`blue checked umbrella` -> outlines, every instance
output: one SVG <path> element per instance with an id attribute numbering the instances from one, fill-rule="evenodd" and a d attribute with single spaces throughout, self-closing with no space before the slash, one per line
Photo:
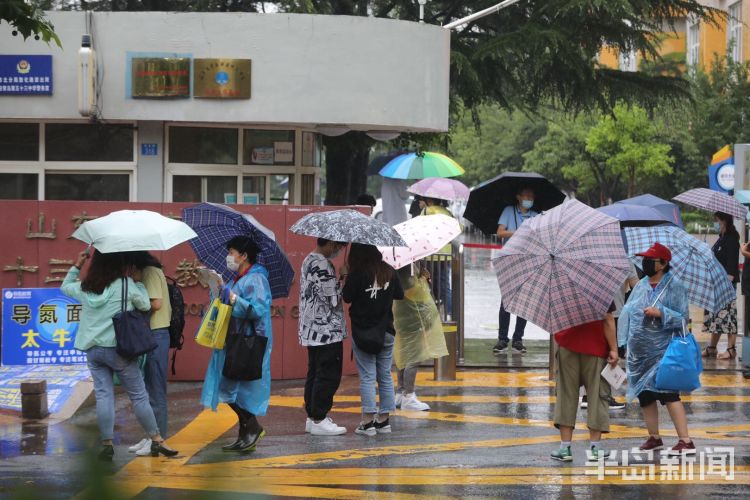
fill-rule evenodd
<path id="1" fill-rule="evenodd" d="M 555 333 L 568 328 L 604 318 L 616 294 L 623 285 L 629 268 L 618 221 L 576 200 L 571 199 L 552 209 L 528 220 L 517 230 L 493 261 L 505 309 L 536 324 L 548 332 Z"/>
<path id="2" fill-rule="evenodd" d="M 236 274 L 226 268 L 226 243 L 235 236 L 249 236 L 261 250 L 256 261 L 268 270 L 272 298 L 288 297 L 294 272 L 285 254 L 275 240 L 274 234 L 251 216 L 237 211 L 224 205 L 211 203 L 203 203 L 182 210 L 182 220 L 197 233 L 198 237 L 190 240 L 190 244 L 199 259 L 209 267 L 221 273 L 226 282 Z"/>
<path id="3" fill-rule="evenodd" d="M 724 269 L 715 257 L 710 247 L 678 227 L 670 226 L 656 226 L 644 228 L 624 228 L 628 255 L 635 264 L 640 267 L 643 259 L 634 255 L 645 251 L 657 242 L 669 248 L 672 253 L 671 266 L 676 277 L 682 281 L 687 290 L 689 302 L 715 313 L 735 299 L 736 292 Z"/>

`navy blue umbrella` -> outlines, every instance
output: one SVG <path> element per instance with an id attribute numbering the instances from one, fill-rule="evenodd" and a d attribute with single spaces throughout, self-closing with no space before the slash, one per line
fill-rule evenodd
<path id="1" fill-rule="evenodd" d="M 652 208 L 660 212 L 665 217 L 667 221 L 681 228 L 684 227 L 681 217 L 680 208 L 676 204 L 653 195 L 649 194 L 642 195 L 616 202 L 615 205 L 622 204 L 642 206 Z"/>
<path id="2" fill-rule="evenodd" d="M 619 220 L 622 226 L 639 226 L 667 224 L 672 224 L 671 220 L 659 211 L 651 207 L 621 203 L 615 203 L 615 204 L 604 206 L 597 209 L 603 213 Z"/>
<path id="3" fill-rule="evenodd" d="M 182 210 L 182 220 L 197 233 L 198 237 L 190 240 L 190 244 L 199 259 L 209 267 L 222 274 L 226 282 L 236 274 L 226 269 L 226 243 L 235 236 L 249 236 L 259 248 L 260 252 L 256 261 L 268 270 L 271 293 L 274 299 L 288 296 L 293 278 L 294 272 L 286 256 L 275 240 L 274 234 L 251 216 L 237 211 L 224 205 L 211 203 L 203 203 Z"/>

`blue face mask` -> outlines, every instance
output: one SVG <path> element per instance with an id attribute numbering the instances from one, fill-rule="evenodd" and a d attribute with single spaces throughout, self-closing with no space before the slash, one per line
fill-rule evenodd
<path id="1" fill-rule="evenodd" d="M 721 228 L 721 226 L 719 222 L 714 222 L 714 228 L 717 233 L 720 232 Z"/>
<path id="2" fill-rule="evenodd" d="M 532 200 L 522 200 L 521 205 L 524 208 L 528 210 L 529 210 L 533 207 L 534 203 L 534 201 Z"/>

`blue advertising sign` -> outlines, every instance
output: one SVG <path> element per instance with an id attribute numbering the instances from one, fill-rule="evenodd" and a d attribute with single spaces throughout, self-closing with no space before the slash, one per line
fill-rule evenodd
<path id="1" fill-rule="evenodd" d="M 158 156 L 158 144 L 154 143 L 141 143 L 141 156 Z"/>
<path id="2" fill-rule="evenodd" d="M 726 194 L 730 191 L 734 189 L 735 182 L 734 181 L 735 167 L 733 158 L 731 157 L 723 161 L 718 162 L 710 166 L 708 170 L 709 184 L 709 188 Z"/>
<path id="3" fill-rule="evenodd" d="M 52 55 L 0 55 L 0 95 L 53 95 Z"/>
<path id="4" fill-rule="evenodd" d="M 80 322 L 81 305 L 75 300 L 63 294 L 57 288 L 13 288 L 2 290 L 2 365 L 62 365 L 86 362 L 85 353 L 74 348 L 75 338 Z"/>

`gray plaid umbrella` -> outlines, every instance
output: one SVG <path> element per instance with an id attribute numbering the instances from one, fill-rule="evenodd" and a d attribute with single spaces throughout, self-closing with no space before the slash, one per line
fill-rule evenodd
<path id="1" fill-rule="evenodd" d="M 525 222 L 515 233 L 493 261 L 505 307 L 509 311 L 534 323 L 552 333 L 592 321 L 603 319 L 614 297 L 624 282 L 629 268 L 618 221 L 576 200 L 567 200 L 562 204 Z"/>
<path id="2" fill-rule="evenodd" d="M 386 223 L 351 209 L 337 210 L 311 213 L 303 217 L 290 228 L 293 233 L 327 239 L 333 241 L 356 243 L 390 247 L 403 247 L 408 246 L 396 230 Z"/>
<path id="3" fill-rule="evenodd" d="M 692 206 L 698 208 L 712 212 L 722 212 L 737 218 L 744 219 L 749 210 L 733 197 L 720 192 L 711 190 L 706 188 L 697 188 L 686 191 L 672 199 Z"/>

